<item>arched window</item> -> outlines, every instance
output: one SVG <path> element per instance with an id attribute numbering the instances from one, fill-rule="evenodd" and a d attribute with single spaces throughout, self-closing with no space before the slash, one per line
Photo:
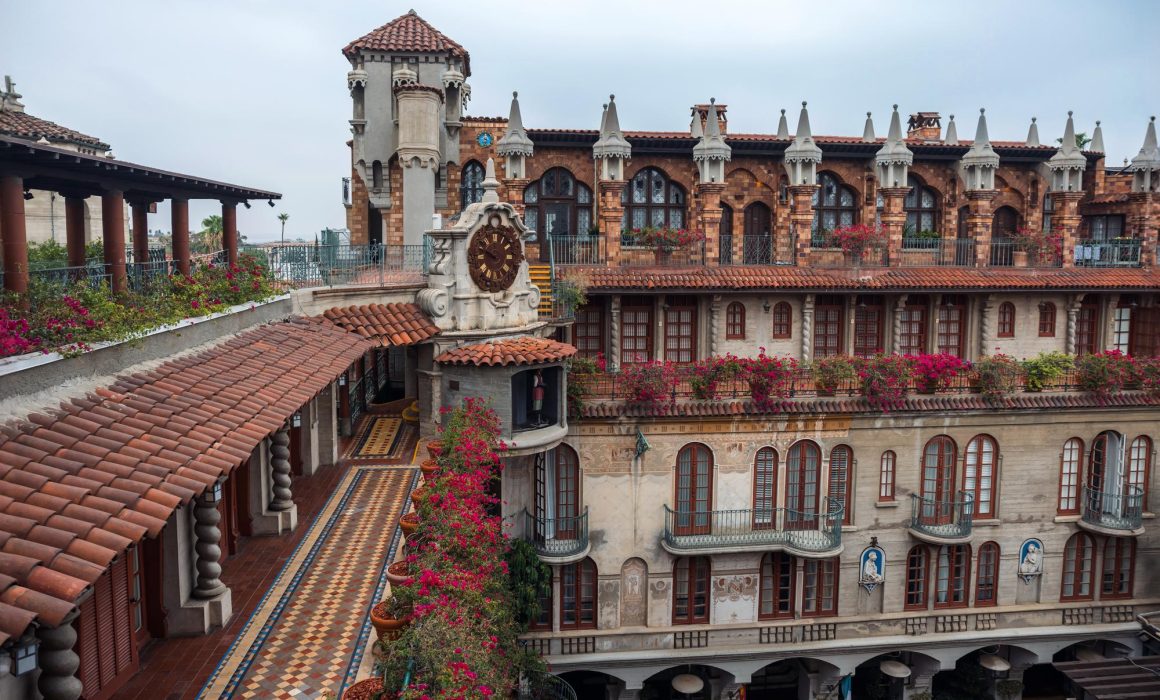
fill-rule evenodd
<path id="1" fill-rule="evenodd" d="M 1015 323 L 1016 313 L 1014 305 L 1010 302 L 1004 302 L 999 306 L 998 319 L 998 337 L 1003 338 L 1013 338 L 1015 335 Z"/>
<path id="2" fill-rule="evenodd" d="M 995 487 L 998 481 L 998 470 L 999 452 L 997 444 L 993 438 L 985 435 L 976 436 L 968 443 L 964 459 L 963 490 L 973 495 L 973 514 L 979 518 L 995 518 Z"/>
<path id="3" fill-rule="evenodd" d="M 770 208 L 762 202 L 753 202 L 743 210 L 744 233 L 743 238 L 743 257 L 745 264 L 771 264 L 774 259 L 773 237 L 771 233 L 772 228 L 772 216 Z"/>
<path id="4" fill-rule="evenodd" d="M 938 551 L 935 607 L 961 607 L 966 605 L 969 587 L 970 559 L 970 545 L 942 545 Z"/>
<path id="5" fill-rule="evenodd" d="M 546 243 L 549 235 L 554 239 L 570 236 L 587 235 L 592 225 L 592 190 L 573 176 L 567 169 L 558 167 L 547 170 L 538 180 L 527 187 L 524 192 L 525 213 L 524 220 L 527 227 L 536 231 L 541 249 L 541 261 L 549 261 Z M 571 242 L 556 248 L 563 253 L 575 247 Z"/>
<path id="6" fill-rule="evenodd" d="M 674 561 L 673 611 L 672 624 L 686 624 L 707 623 L 709 619 L 709 596 L 711 571 L 709 557 L 679 557 Z"/>
<path id="7" fill-rule="evenodd" d="M 1151 439 L 1146 436 L 1138 436 L 1132 442 L 1129 450 L 1128 461 L 1128 471 L 1126 483 L 1129 489 L 1126 495 L 1128 507 L 1146 511 L 1148 503 L 1148 487 L 1150 479 L 1150 464 L 1153 448 Z M 1135 493 L 1132 488 L 1140 490 Z"/>
<path id="8" fill-rule="evenodd" d="M 553 450 L 555 457 L 555 498 L 556 538 L 561 539 L 576 539 L 578 532 L 580 509 L 580 473 L 578 456 L 574 449 L 568 445 L 562 443 Z"/>
<path id="9" fill-rule="evenodd" d="M 721 265 L 729 265 L 733 263 L 733 221 L 734 211 L 729 205 L 722 203 L 721 205 L 722 214 L 719 229 L 719 257 Z"/>
<path id="10" fill-rule="evenodd" d="M 589 557 L 577 563 L 561 566 L 560 571 L 561 590 L 560 595 L 561 604 L 560 621 L 561 629 L 575 629 L 596 628 L 597 582 L 597 567 Z"/>
<path id="11" fill-rule="evenodd" d="M 776 303 L 773 308 L 772 315 L 772 339 L 790 339 L 792 336 L 792 308 L 788 302 L 782 301 Z"/>
<path id="12" fill-rule="evenodd" d="M 1078 438 L 1070 438 L 1064 444 L 1061 453 L 1059 496 L 1057 509 L 1059 514 L 1080 514 L 1080 501 L 1079 492 L 1082 481 L 1082 462 L 1084 450 L 1083 441 Z"/>
<path id="13" fill-rule="evenodd" d="M 990 266 L 1013 266 L 1013 238 L 1019 225 L 1019 213 L 1013 208 L 1009 206 L 1002 206 L 995 211 L 992 220 L 991 238 L 992 242 Z"/>
<path id="14" fill-rule="evenodd" d="M 1121 516 L 1127 513 L 1128 509 L 1135 507 L 1138 513 L 1139 499 L 1132 499 L 1130 503 L 1125 497 L 1128 475 L 1125 471 L 1124 458 L 1124 437 L 1115 431 L 1103 431 L 1093 440 L 1089 454 L 1086 484 L 1088 489 L 1085 495 L 1085 507 L 1089 512 L 1104 513 Z"/>
<path id="15" fill-rule="evenodd" d="M 895 500 L 895 486 L 896 452 L 889 450 L 882 454 L 880 462 L 880 487 L 878 500 L 881 502 L 886 502 Z"/>
<path id="16" fill-rule="evenodd" d="M 726 335 L 727 339 L 745 339 L 745 305 L 739 302 L 732 302 L 727 306 L 726 313 Z"/>
<path id="17" fill-rule="evenodd" d="M 808 559 L 803 561 L 802 610 L 803 616 L 825 616 L 837 614 L 838 567 L 840 560 L 836 557 L 822 560 Z"/>
<path id="18" fill-rule="evenodd" d="M 1101 599 L 1122 598 L 1130 598 L 1133 593 L 1133 581 L 1135 550 L 1135 540 L 1130 538 L 1108 537 L 1104 545 L 1104 553 L 1101 580 Z"/>
<path id="19" fill-rule="evenodd" d="M 927 605 L 927 577 L 929 573 L 928 551 L 927 546 L 922 544 L 912 547 L 907 556 L 906 573 L 906 591 L 904 605 L 905 609 L 925 609 Z"/>
<path id="20" fill-rule="evenodd" d="M 1092 586 L 1094 547 L 1092 539 L 1088 534 L 1080 532 L 1073 535 L 1067 541 L 1064 551 L 1063 574 L 1061 592 L 1061 600 L 1089 600 L 1093 598 Z"/>
<path id="21" fill-rule="evenodd" d="M 934 232 L 938 230 L 939 197 L 937 192 L 932 188 L 928 186 L 917 176 L 909 174 L 907 183 L 910 188 L 903 202 L 906 219 L 904 237 L 917 237 L 921 232 L 926 231 Z"/>
<path id="22" fill-rule="evenodd" d="M 676 533 L 684 535 L 708 533 L 710 528 L 710 515 L 712 500 L 712 475 L 713 461 L 712 454 L 708 447 L 699 443 L 692 443 L 683 447 L 678 454 L 676 468 Z"/>
<path id="23" fill-rule="evenodd" d="M 827 245 L 826 234 L 839 227 L 854 225 L 857 221 L 857 195 L 854 189 L 844 184 L 834 175 L 828 172 L 822 172 L 817 175 L 816 183 L 820 186 L 814 192 L 812 200 L 814 212 L 813 228 L 814 236 L 813 247 L 821 247 Z"/>
<path id="24" fill-rule="evenodd" d="M 792 530 L 815 529 L 818 525 L 819 471 L 821 456 L 819 445 L 807 440 L 802 440 L 790 447 L 787 462 L 786 527 Z"/>
<path id="25" fill-rule="evenodd" d="M 976 577 L 975 599 L 974 604 L 978 606 L 988 606 L 995 605 L 997 600 L 997 586 L 1000 557 L 1000 547 L 994 542 L 985 542 L 979 547 Z"/>
<path id="26" fill-rule="evenodd" d="M 1054 337 L 1056 333 L 1056 308 L 1054 304 L 1050 302 L 1041 302 L 1038 307 L 1039 309 L 1039 321 L 1038 323 L 1039 337 Z"/>
<path id="27" fill-rule="evenodd" d="M 789 618 L 794 616 L 794 603 L 796 584 L 795 557 L 782 552 L 774 552 L 763 555 L 761 566 L 761 582 L 759 619 Z"/>
<path id="28" fill-rule="evenodd" d="M 754 528 L 763 529 L 775 527 L 775 512 L 777 497 L 777 485 L 778 453 L 771 447 L 763 447 L 757 451 L 754 462 L 754 487 L 752 520 Z"/>
<path id="29" fill-rule="evenodd" d="M 827 505 L 827 510 L 834 506 L 830 505 L 835 502 L 843 508 L 842 524 L 847 525 L 852 524 L 852 491 L 849 484 L 853 483 L 852 474 L 854 460 L 851 448 L 845 445 L 840 445 L 833 448 L 830 455 L 829 488 L 829 497 L 832 503 Z"/>
<path id="30" fill-rule="evenodd" d="M 953 521 L 956 447 L 952 439 L 946 436 L 937 436 L 929 441 L 924 448 L 922 464 L 922 518 L 929 525 L 949 524 Z"/>
<path id="31" fill-rule="evenodd" d="M 625 216 L 627 229 L 637 229 L 649 227 L 685 228 L 686 191 L 679 184 L 670 181 L 662 170 L 650 167 L 637 172 L 626 189 Z"/>
<path id="32" fill-rule="evenodd" d="M 383 188 L 383 169 L 381 161 L 375 160 L 372 164 L 372 188 L 377 191 Z"/>
<path id="33" fill-rule="evenodd" d="M 481 202 L 483 194 L 484 167 L 478 162 L 473 160 L 465 164 L 462 171 L 460 191 L 461 195 L 461 208 L 465 208 L 471 204 Z"/>

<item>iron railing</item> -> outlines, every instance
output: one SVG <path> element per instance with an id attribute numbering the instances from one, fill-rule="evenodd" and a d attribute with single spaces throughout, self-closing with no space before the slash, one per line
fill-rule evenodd
<path id="1" fill-rule="evenodd" d="M 990 243 L 990 250 L 989 265 L 993 267 L 1011 267 L 1050 268 L 1062 266 L 1062 257 L 1059 251 L 1048 249 L 1036 251 L 1029 251 L 1022 249 L 1020 245 L 1011 240 L 997 239 L 992 239 Z"/>
<path id="2" fill-rule="evenodd" d="M 1133 531 L 1142 527 L 1143 504 L 1144 493 L 1141 488 L 1129 485 L 1121 492 L 1104 492 L 1085 486 L 1083 490 L 1083 501 L 1084 505 L 1082 521 L 1098 527 L 1116 530 Z"/>
<path id="3" fill-rule="evenodd" d="M 620 233 L 620 254 L 616 262 L 620 267 L 687 267 L 702 266 L 706 263 L 705 250 L 705 241 L 698 241 L 683 247 L 667 250 L 639 243 L 633 231 L 625 231 Z"/>
<path id="4" fill-rule="evenodd" d="M 1142 243 L 1141 239 L 1115 239 L 1102 241 L 1088 240 L 1078 241 L 1075 246 L 1074 261 L 1076 266 L 1089 267 L 1139 267 L 1141 263 L 1141 255 Z"/>
<path id="5" fill-rule="evenodd" d="M 925 497 L 915 494 L 911 494 L 912 510 L 910 529 L 938 538 L 955 539 L 968 538 L 971 532 L 973 519 L 973 494 L 963 491 L 958 493 L 958 500 L 944 501 Z"/>
<path id="6" fill-rule="evenodd" d="M 741 257 L 730 254 L 727 262 L 723 249 L 721 264 L 754 265 L 792 265 L 792 258 L 780 256 L 773 240 L 769 235 L 742 235 Z"/>
<path id="7" fill-rule="evenodd" d="M 427 245 L 386 246 L 373 244 L 369 245 L 298 245 L 274 246 L 250 249 L 245 252 L 261 256 L 263 253 L 273 278 L 290 286 L 302 288 L 325 286 L 381 286 L 388 283 L 417 282 L 426 272 L 430 253 Z"/>
<path id="8" fill-rule="evenodd" d="M 550 254 L 549 259 L 554 266 L 565 265 L 604 265 L 607 257 L 606 238 L 602 235 L 585 235 L 559 236 L 553 237 L 549 235 L 547 239 L 547 244 L 550 248 Z M 545 257 L 542 251 L 540 257 Z"/>
<path id="9" fill-rule="evenodd" d="M 805 552 L 826 553 L 841 546 L 841 527 L 844 511 L 841 501 L 835 498 L 826 498 L 828 512 L 822 513 L 780 508 L 751 510 L 675 511 L 665 504 L 664 542 L 674 550 L 707 550 L 746 547 L 783 547 Z"/>
<path id="10" fill-rule="evenodd" d="M 539 517 L 525 509 L 524 511 L 525 525 L 524 531 L 526 540 L 532 544 L 538 555 L 546 557 L 566 557 L 578 555 L 584 552 L 588 546 L 588 511 L 586 507 L 580 516 L 571 516 L 552 518 Z"/>
<path id="11" fill-rule="evenodd" d="M 809 266 L 826 268 L 875 267 L 881 267 L 888 265 L 888 250 L 885 245 L 868 247 L 860 251 L 847 251 L 836 247 L 812 245 L 809 257 Z"/>
<path id="12" fill-rule="evenodd" d="M 897 256 L 897 266 L 904 267 L 944 266 L 971 267 L 975 265 L 976 251 L 976 242 L 972 239 L 904 239 L 902 247 Z"/>
<path id="13" fill-rule="evenodd" d="M 518 693 L 519 700 L 577 700 L 576 692 L 568 682 L 556 675 L 548 672 L 529 671 L 524 673 L 519 682 Z"/>

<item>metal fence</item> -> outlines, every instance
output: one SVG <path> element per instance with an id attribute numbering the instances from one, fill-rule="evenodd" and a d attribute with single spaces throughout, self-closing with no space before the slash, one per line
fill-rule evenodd
<path id="1" fill-rule="evenodd" d="M 678 550 L 705 550 L 742 547 L 784 547 L 801 551 L 822 553 L 834 550 L 841 545 L 841 526 L 844 510 L 840 499 L 826 498 L 827 509 L 825 513 L 779 508 L 748 510 L 678 511 L 665 506 L 664 542 L 671 548 Z"/>
<path id="2" fill-rule="evenodd" d="M 367 285 L 378 286 L 393 283 L 412 283 L 420 281 L 426 273 L 430 254 L 429 245 L 385 246 L 373 245 L 294 245 L 246 248 L 245 252 L 263 260 L 276 280 L 297 288 Z"/>
<path id="3" fill-rule="evenodd" d="M 945 266 L 972 267 L 976 262 L 976 242 L 972 239 L 904 239 L 902 247 L 897 257 L 899 267 Z"/>
<path id="4" fill-rule="evenodd" d="M 525 537 L 533 546 L 539 555 L 551 557 L 564 557 L 577 555 L 585 551 L 588 545 L 588 511 L 586 507 L 581 515 L 555 518 L 537 517 L 525 508 Z"/>
<path id="5" fill-rule="evenodd" d="M 961 490 L 957 500 L 947 501 L 911 494 L 912 503 L 911 528 L 934 537 L 953 539 L 970 537 L 973 519 L 973 494 Z"/>
<path id="6" fill-rule="evenodd" d="M 1084 522 L 1103 528 L 1115 530 L 1132 531 L 1142 528 L 1143 502 L 1143 490 L 1135 486 L 1126 486 L 1122 492 L 1110 492 L 1100 491 L 1085 485 L 1083 492 L 1084 511 L 1082 517 Z"/>
<path id="7" fill-rule="evenodd" d="M 993 239 L 990 244 L 990 253 L 989 262 L 990 266 L 1009 267 L 1050 268 L 1062 266 L 1062 256 L 1059 251 L 1047 249 L 1036 251 L 1027 251 L 1015 242 L 1008 240 Z"/>
<path id="8" fill-rule="evenodd" d="M 551 247 L 549 260 L 555 265 L 604 265 L 607 255 L 606 238 L 602 236 L 576 235 L 578 236 L 547 236 L 547 245 Z"/>
<path id="9" fill-rule="evenodd" d="M 1074 261 L 1076 266 L 1089 267 L 1140 267 L 1141 261 L 1142 240 L 1138 239 L 1115 239 L 1102 241 L 1085 240 L 1077 242 L 1075 246 Z"/>

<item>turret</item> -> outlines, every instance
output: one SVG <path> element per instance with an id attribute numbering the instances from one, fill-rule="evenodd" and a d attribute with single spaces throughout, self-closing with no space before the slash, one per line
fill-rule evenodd
<path id="1" fill-rule="evenodd" d="M 504 135 L 497 143 L 497 153 L 505 158 L 505 169 L 506 177 L 514 179 L 523 178 L 526 173 L 526 165 L 525 158 L 533 156 L 534 146 L 523 127 L 517 92 L 513 92 L 507 129 Z"/>
<path id="2" fill-rule="evenodd" d="M 975 137 L 971 148 L 963 157 L 961 161 L 967 191 L 990 190 L 995 189 L 995 173 L 999 165 L 1000 159 L 990 143 L 985 113 L 985 109 L 981 108 Z"/>
<path id="3" fill-rule="evenodd" d="M 703 135 L 693 150 L 693 160 L 697 163 L 701 183 L 724 183 L 724 163 L 731 159 L 731 149 L 726 143 L 720 132 L 717 109 L 715 103 L 715 98 L 711 98 Z"/>
<path id="4" fill-rule="evenodd" d="M 1041 145 L 1037 126 L 1037 118 L 1033 116 L 1031 119 L 1031 123 L 1029 129 L 1026 141 L 1026 146 L 1031 147 L 1038 147 Z"/>
<path id="5" fill-rule="evenodd" d="M 1055 155 L 1048 161 L 1047 166 L 1051 174 L 1051 191 L 1080 191 L 1082 187 L 1082 176 L 1087 164 L 1086 158 L 1076 143 L 1074 124 L 1071 111 L 1069 111 L 1064 134 L 1059 148 Z"/>
<path id="6" fill-rule="evenodd" d="M 794 142 L 785 150 L 784 161 L 787 174 L 792 185 L 815 184 L 817 166 L 822 160 L 822 151 L 813 140 L 808 116 L 807 103 L 803 101 Z"/>
<path id="7" fill-rule="evenodd" d="M 593 145 L 593 157 L 601 162 L 601 180 L 624 180 L 624 164 L 631 159 L 631 147 L 621 131 L 617 114 L 614 95 L 610 95 L 610 101 L 605 110 L 602 121 L 600 139 Z"/>
<path id="8" fill-rule="evenodd" d="M 1105 148 L 1103 138 L 1101 123 L 1098 119 L 1095 123 L 1095 127 L 1091 141 L 1088 146 L 1088 150 L 1092 152 L 1103 153 L 1105 152 Z"/>
<path id="9" fill-rule="evenodd" d="M 959 142 L 957 134 L 957 128 L 954 120 L 955 118 L 953 114 L 950 114 L 945 137 L 943 142 L 947 145 L 959 145 Z"/>
<path id="10" fill-rule="evenodd" d="M 900 116 L 896 105 L 894 105 L 888 135 L 885 143 L 876 154 L 875 158 L 877 175 L 880 187 L 905 187 L 908 179 L 908 170 L 913 162 L 913 153 L 906 145 L 902 138 Z"/>
<path id="11" fill-rule="evenodd" d="M 1155 121 L 1157 117 L 1153 116 L 1148 123 L 1144 143 L 1138 154 L 1132 159 L 1129 169 L 1133 174 L 1132 191 L 1142 193 L 1160 190 L 1160 149 L 1158 145 Z"/>
<path id="12" fill-rule="evenodd" d="M 871 116 L 871 112 L 867 112 L 862 139 L 863 142 L 872 143 L 876 141 L 876 135 L 875 137 L 874 127 Z"/>
<path id="13" fill-rule="evenodd" d="M 787 140 L 790 138 L 788 130 L 788 122 L 785 114 L 786 110 L 781 108 L 777 131 L 776 138 Z"/>

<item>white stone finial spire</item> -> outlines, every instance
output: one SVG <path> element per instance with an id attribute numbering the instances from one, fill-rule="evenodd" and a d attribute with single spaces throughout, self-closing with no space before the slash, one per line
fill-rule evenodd
<path id="1" fill-rule="evenodd" d="M 947 145 L 959 145 L 957 134 L 957 129 L 953 114 L 950 114 L 944 142 Z"/>
<path id="2" fill-rule="evenodd" d="M 789 139 L 788 123 L 785 114 L 786 110 L 781 108 L 776 138 L 781 139 Z"/>
<path id="3" fill-rule="evenodd" d="M 699 141 L 693 149 L 693 159 L 697 163 L 702 183 L 724 182 L 724 162 L 731 160 L 731 149 L 721 135 L 715 98 L 711 98 L 706 118 L 704 133 Z"/>
<path id="4" fill-rule="evenodd" d="M 866 118 L 862 140 L 864 142 L 871 143 L 876 141 L 876 137 L 870 111 L 866 112 Z"/>
<path id="5" fill-rule="evenodd" d="M 896 103 L 892 112 L 890 125 L 886 141 L 875 157 L 878 177 L 880 187 L 899 187 L 906 186 L 909 168 L 913 163 L 913 153 L 906 145 L 902 137 L 900 117 Z"/>
<path id="6" fill-rule="evenodd" d="M 482 184 L 484 190 L 481 201 L 484 203 L 499 203 L 499 199 L 498 192 L 499 182 L 496 177 L 494 160 L 489 157 L 486 162 L 485 175 Z"/>
<path id="7" fill-rule="evenodd" d="M 1076 142 L 1073 113 L 1069 111 L 1064 133 L 1058 150 L 1049 160 L 1047 165 L 1052 174 L 1052 191 L 1078 191 L 1082 189 L 1082 174 L 1086 167 L 1087 161 Z"/>
<path id="8" fill-rule="evenodd" d="M 795 185 L 810 184 L 816 184 L 816 167 L 822 160 L 822 151 L 813 140 L 808 115 L 807 103 L 803 101 L 795 136 L 793 141 L 784 153 L 784 162 L 791 184 Z"/>
<path id="9" fill-rule="evenodd" d="M 1101 123 L 1098 119 L 1096 122 L 1091 141 L 1087 149 L 1092 152 L 1104 153 L 1105 151 Z"/>
<path id="10" fill-rule="evenodd" d="M 1031 147 L 1038 147 L 1041 145 L 1037 126 L 1037 118 L 1033 116 L 1031 119 L 1031 123 L 1029 129 L 1026 141 L 1026 146 Z"/>
<path id="11" fill-rule="evenodd" d="M 694 107 L 692 110 L 692 117 L 690 127 L 690 133 L 693 138 L 698 139 L 702 138 L 704 136 L 704 132 L 698 108 Z"/>
<path id="12" fill-rule="evenodd" d="M 614 95 L 610 95 L 610 100 L 604 111 L 600 137 L 593 146 L 593 157 L 602 162 L 602 179 L 609 180 L 622 180 L 624 162 L 631 158 L 631 146 L 620 130 Z"/>
<path id="13" fill-rule="evenodd" d="M 534 147 L 524 128 L 518 99 L 518 92 L 513 92 L 507 128 L 504 135 L 497 143 L 497 153 L 502 156 L 509 157 L 509 165 L 511 165 L 511 157 L 516 156 L 531 157 L 534 152 Z M 509 177 L 512 170 L 509 166 Z"/>
<path id="14" fill-rule="evenodd" d="M 1138 154 L 1131 161 L 1130 169 L 1133 173 L 1132 192 L 1154 192 L 1160 184 L 1160 148 L 1158 144 L 1156 128 L 1156 117 L 1152 116 L 1147 127 L 1144 143 Z"/>
<path id="15" fill-rule="evenodd" d="M 990 142 L 984 107 L 981 109 L 975 137 L 971 147 L 962 159 L 961 164 L 965 171 L 966 189 L 972 191 L 994 189 L 994 178 L 995 172 L 999 165 L 1000 157 L 994 150 Z"/>

